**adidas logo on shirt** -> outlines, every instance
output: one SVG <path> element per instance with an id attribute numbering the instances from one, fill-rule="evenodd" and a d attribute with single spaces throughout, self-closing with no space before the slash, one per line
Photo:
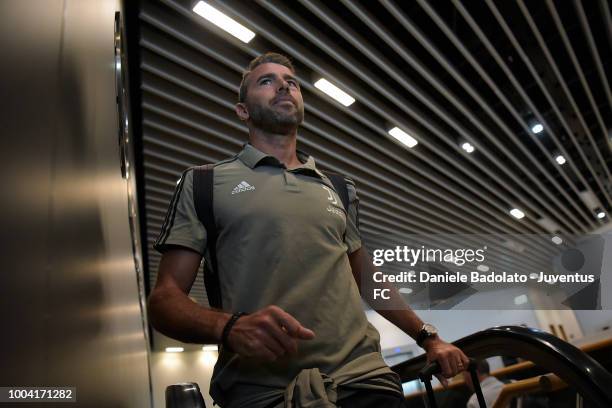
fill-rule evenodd
<path id="1" fill-rule="evenodd" d="M 232 191 L 232 195 L 247 191 L 255 190 L 255 187 L 250 185 L 250 184 L 245 181 L 243 181 L 237 185 Z"/>

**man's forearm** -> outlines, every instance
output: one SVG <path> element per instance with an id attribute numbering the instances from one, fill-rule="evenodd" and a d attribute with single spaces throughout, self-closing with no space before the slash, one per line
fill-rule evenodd
<path id="1" fill-rule="evenodd" d="M 372 277 L 375 272 L 375 269 L 365 247 L 363 247 L 349 255 L 350 262 L 354 277 L 356 281 L 363 299 L 376 311 L 389 321 L 416 340 L 416 338 L 423 325 L 423 321 L 414 313 L 398 291 L 396 287 L 386 282 L 376 284 L 376 288 L 389 289 L 390 299 L 386 300 L 387 307 L 383 309 L 368 295 L 372 293 L 370 285 L 374 284 Z M 367 277 L 364 282 L 361 277 Z M 368 293 L 366 296 L 364 292 Z"/>
<path id="2" fill-rule="evenodd" d="M 386 307 L 382 310 L 370 296 L 373 283 L 374 267 L 366 250 L 363 247 L 349 255 L 349 259 L 355 280 L 356 280 L 363 298 L 364 292 L 369 292 L 365 299 L 378 313 L 416 340 L 423 325 L 421 319 L 414 313 L 394 286 L 386 282 L 376 283 L 376 287 L 382 289 L 388 289 L 389 299 L 385 299 Z M 438 377 L 443 384 L 447 384 L 446 378 L 450 378 L 467 367 L 469 361 L 466 355 L 455 346 L 444 341 L 436 334 L 422 341 L 422 347 L 426 350 L 427 361 L 438 361 L 442 369 L 441 375 Z"/>
<path id="3" fill-rule="evenodd" d="M 223 329 L 231 315 L 226 313 L 205 308 L 192 301 L 178 289 L 153 292 L 148 301 L 149 314 L 152 325 L 159 331 L 168 336 L 187 343 L 215 344 L 220 342 Z"/>
<path id="4" fill-rule="evenodd" d="M 423 325 L 423 322 L 403 299 L 395 287 L 388 287 L 390 290 L 391 301 L 394 306 L 393 310 L 379 308 L 375 310 L 386 319 L 416 340 L 417 337 Z M 367 298 L 366 301 L 370 303 Z"/>

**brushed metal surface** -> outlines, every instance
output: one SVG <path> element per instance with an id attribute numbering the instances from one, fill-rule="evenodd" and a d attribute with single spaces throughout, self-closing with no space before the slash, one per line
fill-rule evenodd
<path id="1" fill-rule="evenodd" d="M 120 176 L 117 137 L 113 52 L 113 14 L 121 7 L 118 1 L 47 0 L 43 1 L 3 1 L 0 6 L 3 23 L 0 32 L 3 53 L 1 90 L 2 146 L 0 150 L 2 194 L 0 209 L 2 269 L 0 275 L 0 308 L 3 325 L 0 344 L 0 384 L 4 386 L 75 386 L 78 407 L 151 407 L 150 379 L 148 356 L 128 215 L 128 183 Z"/>

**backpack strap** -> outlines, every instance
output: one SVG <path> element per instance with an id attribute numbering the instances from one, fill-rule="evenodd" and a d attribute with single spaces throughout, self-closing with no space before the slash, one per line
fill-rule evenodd
<path id="1" fill-rule="evenodd" d="M 340 198 L 342 202 L 346 212 L 348 213 L 349 209 L 349 198 L 347 182 L 345 178 L 342 174 L 327 171 L 323 172 L 329 179 Z"/>
<path id="2" fill-rule="evenodd" d="M 214 165 L 210 164 L 201 166 L 194 167 L 193 178 L 193 196 L 194 204 L 198 218 L 205 228 L 207 236 L 207 247 L 211 263 L 205 262 L 204 267 L 204 282 L 210 307 L 222 309 L 222 303 L 218 270 L 216 247 L 218 234 L 214 214 L 213 197 L 214 175 Z"/>

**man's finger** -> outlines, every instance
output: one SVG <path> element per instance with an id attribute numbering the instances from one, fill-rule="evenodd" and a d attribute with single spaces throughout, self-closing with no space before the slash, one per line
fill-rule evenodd
<path id="1" fill-rule="evenodd" d="M 274 312 L 273 316 L 277 319 L 278 323 L 283 327 L 284 327 L 288 334 L 296 338 L 307 340 L 311 339 L 315 337 L 314 332 L 304 327 L 292 316 L 290 314 L 280 310 Z"/>
<path id="2" fill-rule="evenodd" d="M 451 369 L 450 374 L 448 377 L 451 377 L 457 374 L 460 370 L 457 363 L 458 363 L 454 355 L 451 355 L 447 357 L 448 362 L 449 360 L 450 371 Z"/>
<path id="3" fill-rule="evenodd" d="M 297 353 L 297 343 L 295 339 L 287 333 L 286 329 L 280 326 L 275 321 L 270 324 L 268 328 L 270 334 L 283 348 L 288 354 L 293 354 Z"/>
<path id="4" fill-rule="evenodd" d="M 440 381 L 441 385 L 446 389 L 448 388 L 448 380 L 445 378 L 440 374 L 435 374 L 436 378 Z"/>
<path id="5" fill-rule="evenodd" d="M 448 358 L 440 357 L 437 360 L 441 367 L 441 373 L 444 377 L 448 377 L 452 376 L 453 373 L 452 368 L 449 362 Z"/>
<path id="6" fill-rule="evenodd" d="M 467 369 L 467 365 L 464 364 L 460 356 L 456 361 L 456 364 L 458 372 L 463 371 Z"/>
<path id="7" fill-rule="evenodd" d="M 300 329 L 298 334 L 297 337 L 304 340 L 309 340 L 314 339 L 315 335 L 315 333 L 311 330 L 302 326 L 300 326 Z"/>

